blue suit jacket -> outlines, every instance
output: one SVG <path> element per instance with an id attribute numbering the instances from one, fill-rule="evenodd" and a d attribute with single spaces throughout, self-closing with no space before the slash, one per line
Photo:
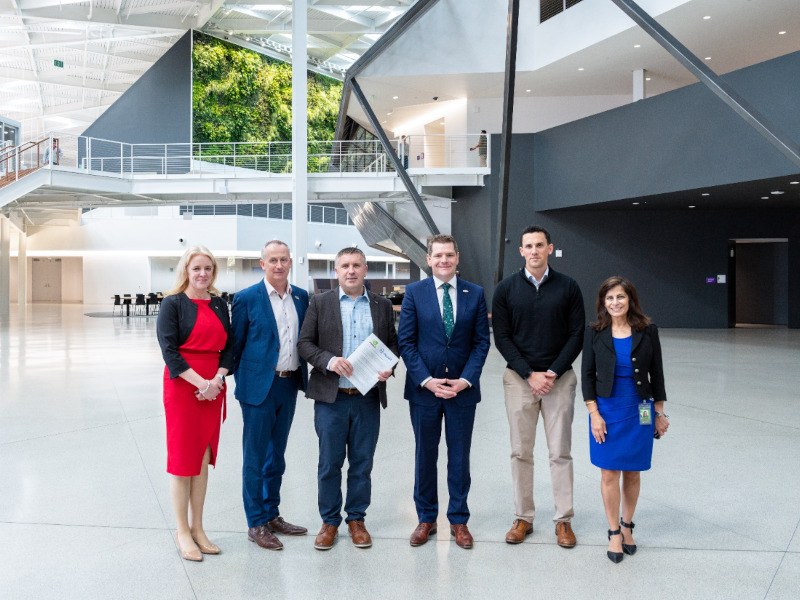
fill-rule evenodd
<path id="1" fill-rule="evenodd" d="M 450 341 L 446 337 L 433 277 L 407 285 L 401 309 L 398 333 L 399 348 L 407 370 L 405 389 L 405 398 L 413 403 L 436 405 L 440 400 L 420 385 L 427 377 L 455 379 L 464 378 L 473 386 L 460 392 L 453 401 L 460 405 L 473 405 L 480 401 L 480 377 L 490 346 L 490 341 L 486 302 L 483 289 L 479 286 L 458 278 L 456 288 L 457 296 L 455 325 Z"/>
<path id="2" fill-rule="evenodd" d="M 234 377 L 236 382 L 235 395 L 236 399 L 246 404 L 259 405 L 266 399 L 274 379 L 280 348 L 280 340 L 276 322 L 263 278 L 257 283 L 235 294 L 232 311 L 232 326 L 234 338 Z M 306 291 L 292 285 L 291 292 L 301 328 L 309 303 L 309 297 Z M 300 367 L 302 378 L 301 389 L 305 390 L 308 379 L 307 363 L 300 358 Z"/>

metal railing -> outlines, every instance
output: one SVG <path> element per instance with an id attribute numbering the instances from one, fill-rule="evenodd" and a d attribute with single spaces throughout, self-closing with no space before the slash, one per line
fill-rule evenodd
<path id="1" fill-rule="evenodd" d="M 184 176 L 241 177 L 288 175 L 292 170 L 291 142 L 261 142 L 134 144 L 84 136 L 53 133 L 47 137 L 3 150 L 0 156 L 0 185 L 15 181 L 26 174 L 43 167 L 51 168 L 58 167 L 75 168 L 89 172 L 128 178 L 145 176 L 154 177 Z M 404 136 L 393 141 L 397 154 L 407 169 L 441 169 L 486 168 L 490 150 L 487 135 L 455 135 L 426 134 Z M 309 174 L 392 173 L 395 168 L 378 140 L 308 141 L 307 164 Z"/>

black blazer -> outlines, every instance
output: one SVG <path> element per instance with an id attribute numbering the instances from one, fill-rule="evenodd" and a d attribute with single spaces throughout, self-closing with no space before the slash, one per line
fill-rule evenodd
<path id="1" fill-rule="evenodd" d="M 598 396 L 609 397 L 613 388 L 616 358 L 610 326 L 598 332 L 588 326 L 585 331 L 582 361 L 582 389 L 584 401 L 593 400 Z M 639 395 L 643 399 L 666 400 L 661 348 L 657 328 L 654 324 L 650 324 L 642 331 L 632 331 L 631 358 L 634 370 L 634 375 Z"/>
<path id="2" fill-rule="evenodd" d="M 343 330 L 338 286 L 334 289 L 311 297 L 310 304 L 301 328 L 298 344 L 298 352 L 300 356 L 314 366 L 309 376 L 306 397 L 328 403 L 335 402 L 338 390 L 339 375 L 326 369 L 331 358 L 343 355 Z M 395 355 L 399 355 L 392 303 L 387 299 L 367 290 L 373 324 L 373 332 Z M 377 387 L 381 404 L 385 409 L 387 405 L 386 382 L 378 382 Z"/>
<path id="3" fill-rule="evenodd" d="M 183 292 L 164 297 L 160 306 L 157 324 L 157 335 L 163 358 L 172 379 L 191 368 L 179 352 L 179 347 L 186 342 L 194 327 L 197 317 L 197 307 Z M 212 296 L 210 307 L 222 323 L 227 335 L 227 340 L 225 346 L 220 354 L 219 366 L 225 368 L 230 372 L 233 368 L 233 337 L 227 303 L 219 297 Z"/>

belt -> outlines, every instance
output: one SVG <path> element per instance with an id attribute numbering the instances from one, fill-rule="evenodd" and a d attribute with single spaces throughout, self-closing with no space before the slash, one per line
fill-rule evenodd
<path id="1" fill-rule="evenodd" d="M 288 378 L 292 377 L 296 374 L 298 370 L 286 370 L 282 371 L 276 370 L 275 372 L 275 376 L 281 378 Z"/>
<path id="2" fill-rule="evenodd" d="M 350 396 L 361 395 L 360 391 L 356 388 L 341 388 L 342 387 L 338 388 L 338 393 L 344 394 Z"/>

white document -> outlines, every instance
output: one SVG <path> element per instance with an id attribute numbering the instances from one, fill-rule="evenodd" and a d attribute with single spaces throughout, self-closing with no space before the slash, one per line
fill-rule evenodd
<path id="1" fill-rule="evenodd" d="M 348 376 L 348 380 L 364 395 L 371 390 L 378 381 L 378 373 L 390 370 L 399 362 L 399 358 L 374 334 L 370 334 L 352 353 L 347 359 L 353 367 L 353 374 Z"/>

